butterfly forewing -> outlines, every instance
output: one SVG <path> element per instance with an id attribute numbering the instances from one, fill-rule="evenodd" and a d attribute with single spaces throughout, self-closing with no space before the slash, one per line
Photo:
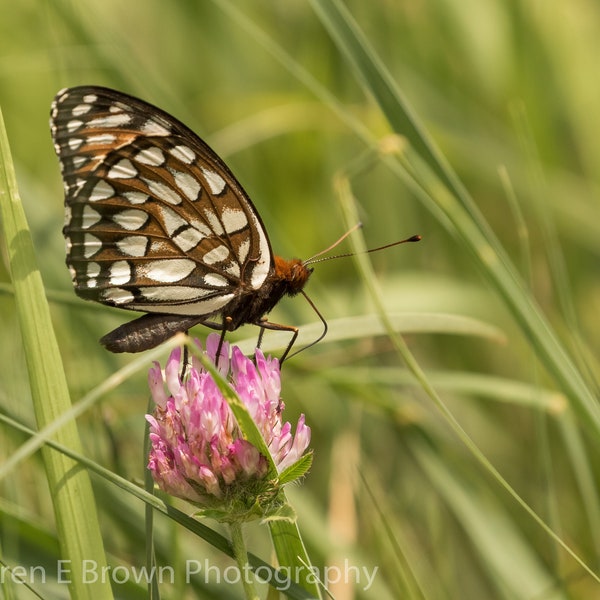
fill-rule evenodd
<path id="1" fill-rule="evenodd" d="M 221 159 L 187 127 L 163 111 L 141 101 L 115 91 L 96 87 L 81 87 L 59 91 L 52 108 L 51 127 L 65 182 L 67 260 L 78 296 L 127 309 L 175 315 L 210 316 L 222 310 L 244 290 L 259 290 L 273 271 L 273 258 L 266 232 L 249 198 Z"/>

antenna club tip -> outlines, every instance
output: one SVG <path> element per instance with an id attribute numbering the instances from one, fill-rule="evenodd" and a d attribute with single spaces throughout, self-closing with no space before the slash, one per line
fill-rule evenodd
<path id="1" fill-rule="evenodd" d="M 417 242 L 422 240 L 422 236 L 420 235 L 415 235 L 405 240 L 408 242 Z"/>

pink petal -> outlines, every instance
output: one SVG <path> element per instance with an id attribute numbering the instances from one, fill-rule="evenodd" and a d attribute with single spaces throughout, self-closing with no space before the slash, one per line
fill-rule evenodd
<path id="1" fill-rule="evenodd" d="M 158 362 L 154 362 L 154 367 L 149 370 L 148 377 L 148 381 L 152 397 L 156 405 L 164 408 L 167 401 L 167 395 L 165 391 L 163 377 L 161 368 Z"/>
<path id="2" fill-rule="evenodd" d="M 181 352 L 181 348 L 177 347 L 171 353 L 167 361 L 167 364 L 165 368 L 165 377 L 168 389 L 174 397 L 179 391 L 181 387 L 181 383 L 179 375 Z"/>

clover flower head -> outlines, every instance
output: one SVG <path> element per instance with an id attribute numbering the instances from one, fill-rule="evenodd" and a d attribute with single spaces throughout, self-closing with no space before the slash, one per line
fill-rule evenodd
<path id="1" fill-rule="evenodd" d="M 223 343 L 217 360 L 220 335 L 212 334 L 207 337 L 205 354 L 236 392 L 261 433 L 270 455 L 271 461 L 244 437 L 231 409 L 211 374 L 194 357 L 181 378 L 181 348 L 174 349 L 169 357 L 163 374 L 157 362 L 149 372 L 149 384 L 155 407 L 153 414 L 147 416 L 151 446 L 148 465 L 155 481 L 165 492 L 192 502 L 204 509 L 232 518 L 264 515 L 264 499 L 276 497 L 279 486 L 269 475 L 269 464 L 275 465 L 278 475 L 301 459 L 310 442 L 310 429 L 305 423 L 304 414 L 298 420 L 294 436 L 290 422 L 282 422 L 283 403 L 280 397 L 281 385 L 278 359 L 264 356 L 257 348 L 254 362 L 245 356 L 238 347 Z"/>

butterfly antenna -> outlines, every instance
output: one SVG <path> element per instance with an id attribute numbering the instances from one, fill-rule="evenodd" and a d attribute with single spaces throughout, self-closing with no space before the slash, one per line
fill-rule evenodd
<path id="1" fill-rule="evenodd" d="M 354 256 L 358 254 L 364 254 L 376 252 L 402 244 L 412 242 L 418 242 L 423 238 L 419 235 L 414 235 L 408 238 L 374 248 L 368 249 L 363 252 L 357 253 L 350 252 L 323 257 L 322 255 L 330 251 L 338 245 L 353 232 L 362 227 L 362 223 L 358 223 L 325 250 L 321 251 L 303 262 L 304 267 L 305 266 L 334 259 Z"/>
<path id="2" fill-rule="evenodd" d="M 327 248 L 319 252 L 303 262 L 305 266 L 316 262 L 320 262 L 320 260 L 315 260 L 316 259 L 324 254 L 330 251 L 337 246 L 352 233 L 358 229 L 362 228 L 362 224 L 360 221 L 345 233 L 337 240 Z M 321 260 L 327 260 L 326 258 Z"/>
<path id="3" fill-rule="evenodd" d="M 362 223 L 359 222 L 345 233 L 337 240 L 327 248 L 319 252 L 303 262 L 304 266 L 333 259 L 354 256 L 356 253 L 346 253 L 324 257 L 322 255 L 330 251 L 337 246 L 347 237 L 352 233 L 362 227 Z M 299 349 L 288 356 L 285 356 L 285 361 L 305 350 L 319 343 L 327 334 L 328 328 L 327 322 L 316 306 L 304 291 L 299 290 L 319 318 L 323 325 L 323 331 L 319 337 L 309 344 Z M 418 242 L 423 238 L 419 235 L 413 235 L 411 237 L 375 248 L 369 249 L 359 254 L 372 253 L 405 243 L 412 242 Z"/>

